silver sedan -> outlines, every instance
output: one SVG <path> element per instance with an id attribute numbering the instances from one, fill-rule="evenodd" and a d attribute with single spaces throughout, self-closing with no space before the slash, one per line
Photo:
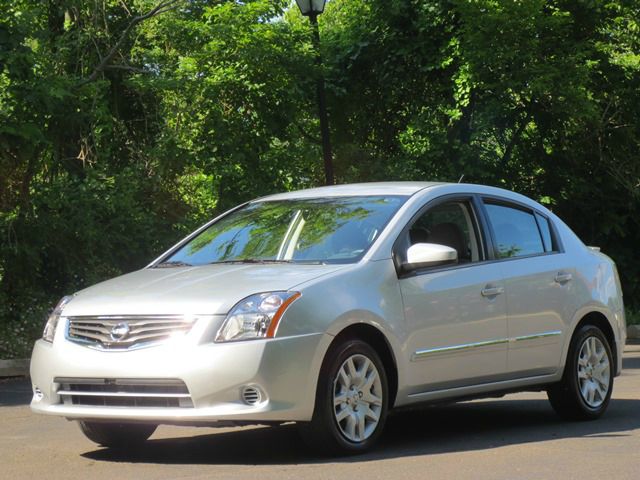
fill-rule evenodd
<path id="1" fill-rule="evenodd" d="M 546 390 L 554 410 L 567 419 L 593 419 L 604 413 L 610 400 L 614 377 L 620 374 L 626 328 L 620 283 L 614 263 L 595 247 L 586 247 L 554 213 L 520 194 L 480 185 L 395 182 L 334 186 L 273 195 L 243 204 L 209 222 L 141 270 L 103 282 L 62 299 L 47 321 L 43 337 L 34 347 L 31 365 L 33 411 L 78 420 L 85 435 L 99 444 L 116 448 L 147 440 L 158 424 L 206 425 L 299 423 L 304 438 L 316 448 L 335 453 L 357 453 L 371 448 L 379 437 L 390 409 L 435 402 L 460 400 L 522 390 Z"/>

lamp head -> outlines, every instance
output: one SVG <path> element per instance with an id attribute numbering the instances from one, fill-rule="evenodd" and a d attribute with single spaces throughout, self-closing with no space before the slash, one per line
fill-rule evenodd
<path id="1" fill-rule="evenodd" d="M 307 16 L 318 15 L 323 13 L 326 1 L 327 0 L 295 0 L 303 16 Z"/>

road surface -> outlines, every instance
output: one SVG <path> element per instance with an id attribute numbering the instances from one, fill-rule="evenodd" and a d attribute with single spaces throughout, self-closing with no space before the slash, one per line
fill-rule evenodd
<path id="1" fill-rule="evenodd" d="M 278 480 L 285 479 L 537 479 L 588 479 L 609 480 L 640 479 L 640 345 L 628 345 L 625 351 L 623 376 L 616 378 L 612 402 L 605 416 L 598 421 L 575 423 L 561 421 L 551 409 L 543 393 L 520 393 L 498 399 L 482 400 L 403 413 L 390 417 L 380 445 L 374 452 L 362 456 L 332 459 L 316 456 L 301 443 L 294 426 L 219 429 L 161 426 L 143 449 L 133 452 L 121 453 L 96 446 L 84 438 L 75 423 L 59 418 L 33 415 L 29 410 L 30 386 L 25 379 L 0 379 L 0 479 L 106 479 L 133 478 L 137 480 L 206 478 Z"/>

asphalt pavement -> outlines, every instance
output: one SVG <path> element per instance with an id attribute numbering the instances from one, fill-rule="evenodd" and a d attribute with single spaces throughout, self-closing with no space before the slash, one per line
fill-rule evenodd
<path id="1" fill-rule="evenodd" d="M 628 345 L 625 351 L 623 376 L 616 377 L 612 401 L 604 418 L 590 422 L 564 422 L 554 414 L 543 393 L 525 393 L 509 395 L 501 399 L 482 400 L 401 413 L 390 417 L 379 448 L 369 454 L 343 458 L 322 458 L 301 444 L 294 425 L 219 429 L 161 426 L 142 449 L 124 453 L 98 447 L 83 437 L 75 423 L 59 418 L 32 414 L 29 409 L 30 385 L 26 379 L 0 379 L 0 479 L 114 479 L 241 478 L 266 480 L 295 479 L 505 479 L 590 479 L 607 480 L 640 479 L 640 345 Z"/>

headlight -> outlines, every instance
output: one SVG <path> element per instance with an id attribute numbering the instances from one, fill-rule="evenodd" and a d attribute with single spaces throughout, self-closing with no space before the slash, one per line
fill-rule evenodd
<path id="1" fill-rule="evenodd" d="M 59 302 L 56 306 L 53 311 L 49 316 L 44 329 L 42 338 L 46 341 L 53 342 L 53 341 L 58 323 L 65 305 L 74 297 L 70 296 L 64 296 Z"/>
<path id="2" fill-rule="evenodd" d="M 302 295 L 298 292 L 268 292 L 250 296 L 239 302 L 228 314 L 216 337 L 216 342 L 222 342 L 266 338 L 273 338 L 278 322 L 289 305 Z"/>

